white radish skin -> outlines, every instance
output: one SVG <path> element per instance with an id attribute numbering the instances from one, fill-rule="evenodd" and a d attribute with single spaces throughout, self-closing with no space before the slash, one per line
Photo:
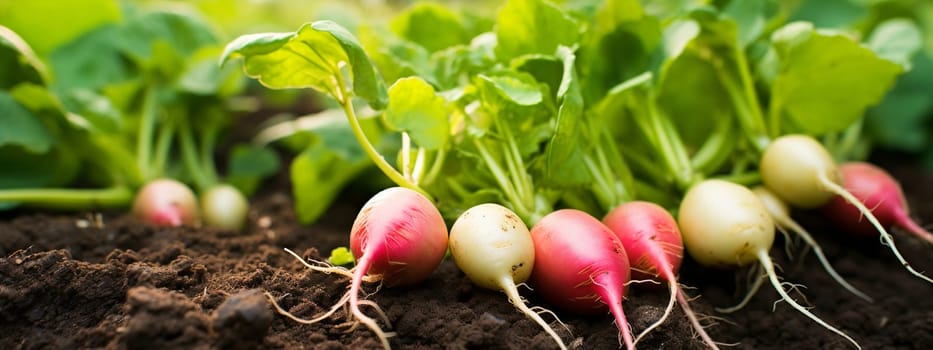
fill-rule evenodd
<path id="1" fill-rule="evenodd" d="M 768 189 L 764 187 L 759 186 L 752 189 L 755 194 L 761 201 L 779 229 L 792 231 L 802 238 L 805 242 L 813 248 L 814 253 L 828 274 L 838 283 L 846 289 L 857 296 L 867 301 L 872 302 L 871 298 L 850 284 L 835 271 L 824 254 L 820 246 L 804 228 L 791 218 L 790 214 L 790 210 L 786 204 Z"/>
<path id="2" fill-rule="evenodd" d="M 166 178 L 154 180 L 148 183 L 139 190 L 134 200 L 132 211 L 135 216 L 145 222 L 153 225 L 174 227 L 183 225 L 196 226 L 199 220 L 199 214 L 197 202 L 194 194 L 189 187 L 178 181 Z"/>
<path id="3" fill-rule="evenodd" d="M 451 228 L 449 240 L 451 254 L 456 264 L 472 282 L 484 288 L 505 292 L 511 303 L 528 317 L 540 325 L 555 341 L 561 349 L 568 349 L 559 335 L 543 320 L 539 314 L 529 308 L 519 294 L 516 284 L 524 283 L 532 273 L 535 257 L 534 245 L 528 228 L 516 214 L 506 207 L 491 203 L 476 205 L 462 213 Z"/>
<path id="4" fill-rule="evenodd" d="M 871 211 L 856 197 L 841 185 L 838 168 L 824 147 L 813 138 L 805 135 L 785 135 L 776 139 L 766 148 L 761 160 L 760 171 L 765 186 L 774 193 L 792 205 L 807 209 L 817 208 L 827 204 L 837 195 L 856 208 L 867 219 L 880 235 L 881 239 L 892 251 L 901 264 L 911 273 L 928 282 L 933 283 L 932 279 L 913 268 L 900 253 L 895 244 L 892 237 Z"/>
<path id="5" fill-rule="evenodd" d="M 712 349 L 719 349 L 716 344 L 705 331 L 689 305 L 688 300 L 679 284 L 675 273 L 682 262 L 684 248 L 681 234 L 676 221 L 667 210 L 654 203 L 639 201 L 631 201 L 618 206 L 609 212 L 603 219 L 603 223 L 612 230 L 620 240 L 627 253 L 634 280 L 647 278 L 668 284 L 671 295 L 664 313 L 658 320 L 641 332 L 634 340 L 635 345 L 652 330 L 660 326 L 669 317 L 674 305 L 674 300 L 678 301 L 700 338 Z"/>
<path id="6" fill-rule="evenodd" d="M 350 247 L 358 264 L 351 270 L 318 262 L 319 265 L 304 264 L 313 270 L 328 273 L 338 273 L 352 278 L 349 292 L 329 312 L 314 318 L 306 320 L 295 317 L 279 307 L 270 296 L 273 305 L 281 313 L 299 322 L 309 324 L 325 319 L 345 304 L 349 304 L 350 313 L 356 322 L 364 324 L 376 334 L 385 349 L 391 349 L 388 338 L 391 334 L 384 332 L 374 319 L 362 313 L 360 305 L 371 306 L 388 325 L 389 320 L 374 302 L 359 299 L 361 282 L 381 281 L 388 286 L 411 285 L 425 280 L 441 262 L 447 250 L 448 236 L 447 227 L 438 209 L 424 196 L 414 190 L 393 186 L 378 193 L 365 203 L 353 224 L 350 237 Z"/>
<path id="7" fill-rule="evenodd" d="M 224 184 L 220 184 L 212 187 L 201 196 L 200 205 L 204 223 L 207 226 L 227 230 L 238 231 L 242 229 L 246 221 L 247 215 L 249 208 L 249 203 L 245 196 L 236 188 L 230 185 Z"/>
<path id="8" fill-rule="evenodd" d="M 720 180 L 705 180 L 690 188 L 681 203 L 678 218 L 688 252 L 701 264 L 718 267 L 741 266 L 758 261 L 764 269 L 773 287 L 789 305 L 829 330 L 840 335 L 861 349 L 859 345 L 851 337 L 822 320 L 792 299 L 784 289 L 775 272 L 773 264 L 768 254 L 774 239 L 775 226 L 765 207 L 755 194 L 747 188 L 733 183 Z"/>

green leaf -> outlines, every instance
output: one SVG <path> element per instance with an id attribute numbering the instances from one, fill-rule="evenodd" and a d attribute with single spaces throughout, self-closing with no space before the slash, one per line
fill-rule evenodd
<path id="1" fill-rule="evenodd" d="M 543 95 L 538 85 L 530 78 L 523 78 L 520 76 L 512 76 L 508 75 L 494 76 L 481 75 L 477 78 L 486 85 L 485 86 L 490 87 L 501 97 L 508 101 L 521 106 L 529 106 L 539 104 L 543 99 Z"/>
<path id="2" fill-rule="evenodd" d="M 40 84 L 45 84 L 48 74 L 44 65 L 37 57 L 28 44 L 23 39 L 10 29 L 0 25 L 0 89 L 8 89 L 20 83 L 25 82 Z"/>
<path id="3" fill-rule="evenodd" d="M 92 29 L 105 24 L 118 22 L 121 18 L 120 3 L 114 0 L 58 0 L 54 1 L 6 1 L 0 7 L 0 22 L 21 35 L 40 55 L 44 56 L 61 45 Z"/>
<path id="4" fill-rule="evenodd" d="M 23 147 L 26 151 L 34 153 L 44 153 L 48 151 L 54 143 L 54 139 L 51 133 L 38 117 L 15 100 L 13 96 L 7 92 L 0 90 L 0 125 L 4 125 L 0 130 L 0 146 L 9 145 L 18 145 Z M 6 168 L 10 165 L 3 165 Z"/>
<path id="5" fill-rule="evenodd" d="M 584 118 L 584 104 L 580 86 L 576 74 L 575 67 L 576 57 L 570 48 L 561 46 L 556 54 L 563 64 L 563 73 L 557 96 L 560 103 L 554 132 L 545 149 L 543 176 L 538 185 L 553 188 L 563 188 L 582 187 L 591 183 L 592 179 L 584 161 L 584 153 L 591 135 L 586 134 L 587 122 Z"/>
<path id="6" fill-rule="evenodd" d="M 349 65 L 351 74 L 354 95 L 364 98 L 374 109 L 381 109 L 386 105 L 387 95 L 385 86 L 368 57 L 355 37 L 342 27 L 332 21 L 319 21 L 302 26 L 296 33 L 276 33 L 254 34 L 242 36 L 228 44 L 221 58 L 222 63 L 234 57 L 243 57 L 245 61 L 245 70 L 248 75 L 255 78 L 268 87 L 275 89 L 300 88 L 311 88 L 329 94 L 338 101 L 344 99 L 345 86 L 339 86 L 339 80 L 343 79 L 343 65 Z"/>
<path id="7" fill-rule="evenodd" d="M 558 7 L 549 2 L 542 0 L 509 0 L 498 12 L 497 23 L 495 31 L 498 42 L 495 53 L 500 61 L 508 61 L 518 56 L 526 54 L 553 54 L 559 45 L 571 47 L 579 41 L 580 33 L 580 28 L 577 22 Z"/>
<path id="8" fill-rule="evenodd" d="M 469 35 L 457 15 L 447 8 L 439 4 L 422 2 L 414 5 L 396 17 L 391 22 L 392 31 L 402 37 L 423 47 L 432 53 L 452 46 L 468 43 L 470 39 Z"/>
<path id="9" fill-rule="evenodd" d="M 346 265 L 350 265 L 355 263 L 355 259 L 353 253 L 346 247 L 342 246 L 333 249 L 328 259 L 329 262 L 333 265 L 341 266 Z"/>
<path id="10" fill-rule="evenodd" d="M 350 162 L 336 154 L 320 142 L 316 142 L 296 157 L 291 164 L 291 177 L 296 213 L 300 222 L 304 224 L 310 224 L 317 220 L 331 205 L 345 185 L 367 168 L 371 163 L 367 161 Z"/>
<path id="11" fill-rule="evenodd" d="M 94 90 L 113 84 L 130 80 L 135 72 L 135 67 L 123 57 L 117 44 L 119 29 L 116 25 L 106 25 L 89 32 L 57 48 L 50 53 L 49 58 L 50 66 L 55 78 L 53 82 L 56 91 L 65 92 L 79 88 Z"/>
<path id="12" fill-rule="evenodd" d="M 227 177 L 227 182 L 236 187 L 248 197 L 254 193 L 263 179 L 274 174 L 279 170 L 280 164 L 278 156 L 271 149 L 240 144 L 235 146 L 231 152 L 228 168 Z"/>
<path id="13" fill-rule="evenodd" d="M 597 22 L 597 27 L 602 29 L 591 31 L 580 51 L 582 84 L 587 102 L 596 102 L 613 86 L 651 69 L 655 53 L 661 43 L 662 35 L 661 23 L 654 17 L 637 17 L 631 14 L 641 12 L 629 9 L 637 4 L 628 6 L 618 5 L 623 8 L 608 7 L 602 11 L 627 11 L 622 13 L 614 14 L 600 12 L 603 22 Z M 611 1 L 608 3 L 619 2 L 633 2 L 631 1 Z"/>
<path id="14" fill-rule="evenodd" d="M 817 135 L 844 130 L 864 115 L 866 108 L 879 103 L 903 69 L 897 64 L 879 57 L 869 49 L 843 35 L 825 34 L 814 30 L 810 24 L 792 23 L 774 33 L 773 39 L 781 67 L 772 87 L 771 113 L 779 113 L 787 118 L 802 132 Z"/>
<path id="15" fill-rule="evenodd" d="M 775 15 L 778 6 L 773 0 L 760 0 L 756 1 L 730 1 L 728 5 L 723 9 L 723 14 L 736 22 L 738 29 L 738 40 L 741 47 L 746 47 L 761 36 L 765 32 L 769 19 Z"/>
<path id="16" fill-rule="evenodd" d="M 929 77 L 933 76 L 933 58 L 928 55 L 922 54 L 916 56 L 913 62 L 913 69 L 900 77 L 895 86 L 879 105 L 869 110 L 866 130 L 878 147 L 916 153 L 925 152 L 933 154 L 931 144 L 933 136 L 930 132 L 929 118 L 933 113 L 933 81 Z"/>
<path id="17" fill-rule="evenodd" d="M 449 110 L 446 100 L 436 94 L 433 87 L 423 80 L 417 77 L 401 78 L 390 87 L 388 92 L 389 102 L 384 118 L 389 127 L 395 130 L 408 132 L 416 144 L 429 150 L 439 149 L 446 143 L 450 133 L 450 128 L 448 120 Z"/>
<path id="18" fill-rule="evenodd" d="M 71 182 L 77 174 L 80 167 L 79 159 L 73 151 L 53 148 L 48 152 L 36 154 L 27 151 L 17 146 L 0 146 L 0 164 L 4 164 L 4 170 L 0 172 L 0 189 L 11 188 L 33 188 L 62 186 Z"/>
<path id="19" fill-rule="evenodd" d="M 884 22 L 877 26 L 871 34 L 868 39 L 867 45 L 880 57 L 899 64 L 903 67 L 905 71 L 911 69 L 911 60 L 914 54 L 918 52 L 922 47 L 922 35 L 919 28 L 911 21 L 906 19 L 893 19 Z"/>

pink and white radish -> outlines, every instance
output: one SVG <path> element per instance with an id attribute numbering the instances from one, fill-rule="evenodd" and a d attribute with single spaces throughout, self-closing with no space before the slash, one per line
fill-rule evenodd
<path id="1" fill-rule="evenodd" d="M 165 178 L 151 181 L 142 187 L 138 192 L 134 200 L 132 211 L 136 217 L 147 223 L 160 226 L 198 225 L 199 215 L 197 201 L 194 194 L 190 188 L 181 182 L 171 179 Z"/>
<path id="2" fill-rule="evenodd" d="M 679 208 L 678 221 L 681 228 L 686 249 L 695 260 L 704 265 L 718 267 L 735 267 L 757 262 L 763 267 L 773 287 L 789 305 L 824 327 L 840 335 L 860 348 L 857 342 L 847 335 L 816 316 L 792 299 L 783 288 L 775 272 L 773 263 L 768 253 L 774 241 L 775 227 L 773 220 L 764 205 L 753 192 L 744 186 L 721 180 L 705 180 L 691 187 L 683 199 Z"/>
<path id="3" fill-rule="evenodd" d="M 666 209 L 654 203 L 642 201 L 633 201 L 617 206 L 603 218 L 603 222 L 620 239 L 629 260 L 633 280 L 649 279 L 668 284 L 671 293 L 669 301 L 664 313 L 657 321 L 648 327 L 637 336 L 634 343 L 662 324 L 669 317 L 674 305 L 674 300 L 678 301 L 698 335 L 711 349 L 719 349 L 716 344 L 705 331 L 689 305 L 689 301 L 678 283 L 676 274 L 682 261 L 684 248 L 681 234 L 676 221 Z"/>
<path id="4" fill-rule="evenodd" d="M 388 335 L 382 330 L 374 319 L 362 313 L 360 305 L 372 306 L 387 324 L 389 321 L 375 303 L 358 299 L 362 282 L 380 281 L 389 287 L 416 284 L 427 278 L 441 262 L 447 250 L 448 236 L 447 227 L 438 209 L 424 196 L 413 190 L 400 187 L 393 187 L 381 191 L 365 203 L 354 222 L 350 236 L 350 247 L 358 264 L 350 270 L 340 267 L 307 264 L 293 252 L 286 250 L 311 269 L 327 273 L 338 273 L 352 278 L 349 292 L 328 312 L 311 320 L 304 320 L 293 316 L 276 305 L 273 297 L 269 296 L 278 311 L 299 322 L 314 323 L 326 318 L 348 302 L 352 317 L 372 330 L 380 340 L 384 348 L 389 349 Z"/>
<path id="5" fill-rule="evenodd" d="M 800 208 L 811 209 L 826 205 L 837 195 L 858 209 L 858 216 L 864 216 L 880 235 L 882 240 L 892 251 L 901 264 L 913 274 L 931 283 L 933 280 L 916 270 L 905 260 L 896 247 L 891 236 L 868 207 L 855 196 L 839 184 L 842 180 L 836 164 L 823 146 L 813 138 L 805 135 L 785 135 L 774 140 L 765 150 L 760 162 L 760 172 L 765 186 L 782 199 L 790 204 Z"/>
<path id="6" fill-rule="evenodd" d="M 212 187 L 201 195 L 200 206 L 205 226 L 228 230 L 239 231 L 243 227 L 246 220 L 249 208 L 249 203 L 245 196 L 236 188 L 227 184 L 221 184 Z"/>
<path id="7" fill-rule="evenodd" d="M 778 229 L 782 230 L 789 230 L 793 232 L 803 239 L 813 250 L 820 263 L 831 277 L 838 283 L 850 292 L 863 299 L 872 302 L 871 298 L 850 284 L 837 273 L 825 256 L 820 246 L 804 228 L 791 218 L 789 206 L 765 187 L 759 186 L 752 189 L 752 190 L 762 203 L 774 221 Z"/>
<path id="8" fill-rule="evenodd" d="M 841 175 L 843 187 L 852 194 L 862 203 L 869 208 L 882 226 L 887 228 L 897 227 L 915 235 L 927 242 L 933 243 L 933 235 L 910 218 L 908 205 L 900 185 L 893 177 L 884 170 L 872 164 L 863 162 L 850 162 L 840 165 L 839 170 Z M 878 234 L 874 227 L 866 220 L 862 220 L 862 216 L 856 207 L 849 204 L 844 198 L 837 196 L 823 207 L 823 213 L 837 224 L 841 226 L 848 232 L 859 235 L 868 236 L 874 236 Z"/>
<path id="9" fill-rule="evenodd" d="M 535 248 L 528 228 L 516 214 L 506 207 L 491 203 L 476 205 L 462 213 L 451 227 L 449 240 L 450 252 L 456 264 L 472 282 L 484 288 L 505 292 L 511 303 L 528 317 L 541 326 L 557 343 L 562 350 L 567 348 L 560 336 L 543 320 L 539 314 L 527 306 L 518 291 L 516 284 L 524 283 L 530 276 L 534 267 L 535 257 Z"/>
<path id="10" fill-rule="evenodd" d="M 630 276 L 629 261 L 624 248 L 614 233 L 597 219 L 584 212 L 573 209 L 563 209 L 548 214 L 534 225 L 531 231 L 536 259 L 531 281 L 536 290 L 545 300 L 565 310 L 580 313 L 598 313 L 608 308 L 614 317 L 624 343 L 628 349 L 635 349 L 629 325 L 622 308 L 622 303 Z"/>

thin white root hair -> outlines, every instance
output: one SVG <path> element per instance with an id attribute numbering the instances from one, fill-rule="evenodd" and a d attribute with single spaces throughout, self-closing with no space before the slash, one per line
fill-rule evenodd
<path id="1" fill-rule="evenodd" d="M 364 305 L 372 307 L 378 315 L 383 322 L 386 323 L 389 328 L 393 327 L 387 315 L 376 303 L 370 300 L 359 300 L 358 303 L 360 305 Z"/>
<path id="2" fill-rule="evenodd" d="M 773 263 L 765 250 L 761 250 L 756 253 L 760 263 L 764 268 L 771 283 L 775 290 L 790 306 L 825 328 L 841 336 L 853 344 L 857 349 L 861 349 L 861 346 L 852 338 L 840 330 L 830 325 L 793 300 L 784 289 L 775 272 Z"/>
<path id="3" fill-rule="evenodd" d="M 933 283 L 933 279 L 914 269 L 903 257 L 896 247 L 892 237 L 880 223 L 868 208 L 844 188 L 827 178 L 826 174 L 820 171 L 818 178 L 822 185 L 832 192 L 842 197 L 848 202 L 859 210 L 869 221 L 879 233 L 883 244 L 887 245 L 901 264 L 910 272 L 916 276 L 930 283 Z"/>
<path id="4" fill-rule="evenodd" d="M 264 294 L 271 303 L 278 313 L 291 319 L 296 322 L 304 324 L 313 324 L 319 322 L 328 318 L 343 306 L 346 304 L 349 299 L 349 293 L 346 293 L 336 304 L 332 306 L 330 310 L 320 315 L 310 319 L 306 319 L 298 317 L 283 308 L 276 302 L 275 297 L 268 292 L 264 292 Z"/>
<path id="5" fill-rule="evenodd" d="M 567 346 L 561 338 L 556 332 L 539 314 L 540 313 L 534 311 L 525 304 L 524 300 L 519 293 L 517 287 L 511 277 L 512 276 L 507 276 L 499 282 L 500 288 L 507 296 L 509 300 L 512 304 L 529 318 L 538 324 L 547 334 L 551 336 L 560 348 L 562 350 L 567 350 Z M 558 320 L 563 326 L 563 321 Z"/>
<path id="6" fill-rule="evenodd" d="M 663 314 L 653 323 L 646 328 L 634 338 L 633 344 L 637 345 L 642 338 L 658 327 L 666 321 L 669 317 L 673 309 L 675 301 L 677 298 L 677 294 L 679 289 L 675 281 L 670 281 L 669 284 L 670 295 L 668 303 Z"/>
<path id="7" fill-rule="evenodd" d="M 776 218 L 779 227 L 786 227 L 797 234 L 799 237 L 805 241 L 808 247 L 812 248 L 813 252 L 826 272 L 840 285 L 853 294 L 869 302 L 873 302 L 873 299 L 850 284 L 833 268 L 824 254 L 822 248 L 805 229 L 792 219 L 786 218 Z"/>
<path id="8" fill-rule="evenodd" d="M 710 349 L 718 350 L 718 344 L 710 337 L 692 309 L 689 305 L 690 300 L 679 286 L 673 281 L 671 288 L 674 292 L 674 296 L 680 305 L 693 328 L 694 335 L 699 337 Z"/>
<path id="9" fill-rule="evenodd" d="M 548 315 L 554 318 L 557 323 L 570 335 L 572 336 L 573 333 L 569 326 L 561 320 L 556 313 L 546 308 L 539 306 L 530 306 L 529 309 L 540 315 Z"/>
<path id="10" fill-rule="evenodd" d="M 748 291 L 740 302 L 734 306 L 721 308 L 715 308 L 716 311 L 722 313 L 732 313 L 740 310 L 746 306 L 757 292 L 767 277 L 763 274 L 760 274 L 755 280 Z"/>

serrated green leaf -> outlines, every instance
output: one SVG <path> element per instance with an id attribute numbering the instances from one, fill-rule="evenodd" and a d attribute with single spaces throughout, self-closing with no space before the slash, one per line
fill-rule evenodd
<path id="1" fill-rule="evenodd" d="M 516 57 L 527 54 L 553 54 L 559 45 L 572 46 L 579 41 L 580 33 L 580 28 L 577 22 L 561 9 L 553 4 L 543 0 L 510 0 L 499 9 L 495 31 L 498 43 L 495 49 L 498 60 L 506 62 Z"/>
<path id="2" fill-rule="evenodd" d="M 0 130 L 0 146 L 9 145 L 17 145 L 32 153 L 44 153 L 48 151 L 54 143 L 54 139 L 51 133 L 38 117 L 25 107 L 15 100 L 11 94 L 5 91 L 0 91 L 0 125 L 4 125 Z"/>
<path id="3" fill-rule="evenodd" d="M 383 118 L 390 127 L 397 131 L 407 131 L 416 144 L 429 150 L 439 149 L 447 142 L 450 132 L 448 117 L 450 113 L 445 99 L 437 95 L 433 87 L 423 80 L 417 77 L 401 78 L 390 87 L 388 92 L 389 102 Z"/>
<path id="4" fill-rule="evenodd" d="M 772 102 L 770 106 L 772 115 L 778 113 L 788 118 L 797 131 L 817 135 L 844 130 L 864 115 L 866 109 L 880 102 L 903 69 L 897 64 L 879 57 L 875 53 L 846 36 L 822 33 L 814 30 L 809 25 L 791 24 L 774 33 L 773 40 L 780 62 L 780 71 L 771 89 Z"/>
<path id="5" fill-rule="evenodd" d="M 221 63 L 235 57 L 243 57 L 245 61 L 245 70 L 248 75 L 255 78 L 268 87 L 275 89 L 302 88 L 311 88 L 329 94 L 337 100 L 343 100 L 345 87 L 338 85 L 344 75 L 342 66 L 348 65 L 351 73 L 353 93 L 365 99 L 374 109 L 381 109 L 386 105 L 387 95 L 385 86 L 368 57 L 355 37 L 342 27 L 332 21 L 319 21 L 303 25 L 296 33 L 276 33 L 254 34 L 242 36 L 228 44 L 221 58 Z"/>

